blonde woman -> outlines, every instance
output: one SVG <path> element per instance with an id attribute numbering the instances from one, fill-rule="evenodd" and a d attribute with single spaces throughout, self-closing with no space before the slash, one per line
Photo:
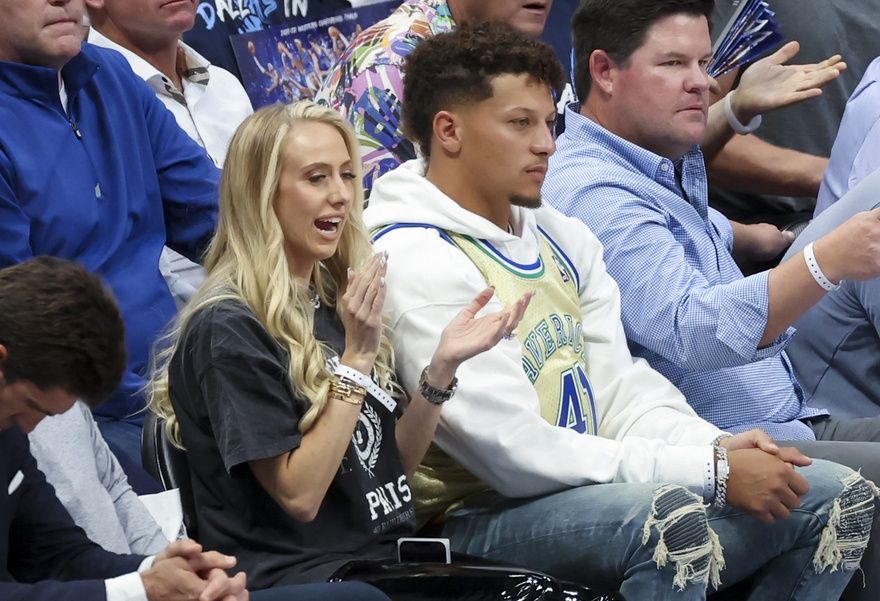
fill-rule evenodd
<path id="1" fill-rule="evenodd" d="M 244 122 L 232 140 L 222 176 L 219 227 L 206 257 L 207 280 L 181 317 L 158 364 L 151 394 L 151 407 L 165 419 L 172 438 L 188 450 L 199 537 L 207 547 L 235 554 L 255 590 L 281 584 L 325 580 L 351 558 L 392 557 L 395 539 L 412 531 L 414 516 L 407 478 L 419 463 L 433 435 L 442 403 L 452 395 L 458 364 L 487 349 L 516 326 L 530 298 L 526 296 L 505 311 L 476 317 L 493 293 L 486 289 L 446 327 L 423 377 L 421 392 L 407 401 L 394 385 L 393 357 L 382 323 L 387 256 L 373 255 L 361 221 L 363 199 L 358 144 L 347 123 L 333 111 L 305 102 L 262 109 Z"/>

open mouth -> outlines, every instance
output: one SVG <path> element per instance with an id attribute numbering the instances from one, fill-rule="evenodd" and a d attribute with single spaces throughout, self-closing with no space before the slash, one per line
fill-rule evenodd
<path id="1" fill-rule="evenodd" d="M 314 222 L 317 229 L 322 232 L 328 234 L 336 234 L 340 228 L 343 219 L 339 217 L 332 217 L 334 218 L 318 219 Z"/>
<path id="2" fill-rule="evenodd" d="M 546 4 L 538 2 L 533 2 L 531 3 L 527 3 L 521 6 L 528 11 L 535 12 L 546 13 Z"/>

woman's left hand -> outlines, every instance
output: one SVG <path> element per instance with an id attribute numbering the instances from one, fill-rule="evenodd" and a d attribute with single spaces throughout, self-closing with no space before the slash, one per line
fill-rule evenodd
<path id="1" fill-rule="evenodd" d="M 484 308 L 494 294 L 494 289 L 490 287 L 480 292 L 472 302 L 455 316 L 442 332 L 440 341 L 429 366 L 427 375 L 429 384 L 442 388 L 447 387 L 454 377 L 456 370 L 461 363 L 495 346 L 503 337 L 512 335 L 535 292 L 526 293 L 512 305 L 497 312 L 477 317 L 477 313 Z"/>

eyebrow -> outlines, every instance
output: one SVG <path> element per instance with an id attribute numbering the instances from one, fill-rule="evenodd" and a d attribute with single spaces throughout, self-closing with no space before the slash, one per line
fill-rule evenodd
<path id="1" fill-rule="evenodd" d="M 669 51 L 661 54 L 662 59 L 687 59 L 691 57 L 682 53 L 673 51 Z M 711 59 L 713 57 L 713 53 L 710 50 L 710 52 L 701 56 L 700 59 L 703 60 Z"/>
<path id="2" fill-rule="evenodd" d="M 306 171 L 317 168 L 333 168 L 332 164 L 325 162 L 316 162 L 308 164 L 302 167 L 302 171 Z M 340 167 L 342 167 L 353 164 L 353 161 L 350 159 L 340 164 Z"/>
<path id="3" fill-rule="evenodd" d="M 46 416 L 50 417 L 58 415 L 45 409 L 38 404 L 32 398 L 28 397 L 25 401 L 26 405 L 33 410 L 43 414 Z"/>
<path id="4" fill-rule="evenodd" d="M 530 115 L 540 115 L 539 110 L 520 106 L 513 106 L 506 111 L 510 113 L 518 111 L 522 111 Z M 558 114 L 555 108 L 552 111 L 548 112 L 544 120 L 548 120 L 552 118 L 555 119 Z"/>

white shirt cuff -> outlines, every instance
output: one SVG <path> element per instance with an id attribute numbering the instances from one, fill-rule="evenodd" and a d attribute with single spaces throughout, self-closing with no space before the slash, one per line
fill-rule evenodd
<path id="1" fill-rule="evenodd" d="M 148 556 L 140 565 L 137 572 L 134 572 L 113 578 L 105 580 L 105 585 L 107 601 L 148 601 L 145 589 L 139 572 L 141 572 L 151 568 L 154 560 L 154 556 Z"/>

